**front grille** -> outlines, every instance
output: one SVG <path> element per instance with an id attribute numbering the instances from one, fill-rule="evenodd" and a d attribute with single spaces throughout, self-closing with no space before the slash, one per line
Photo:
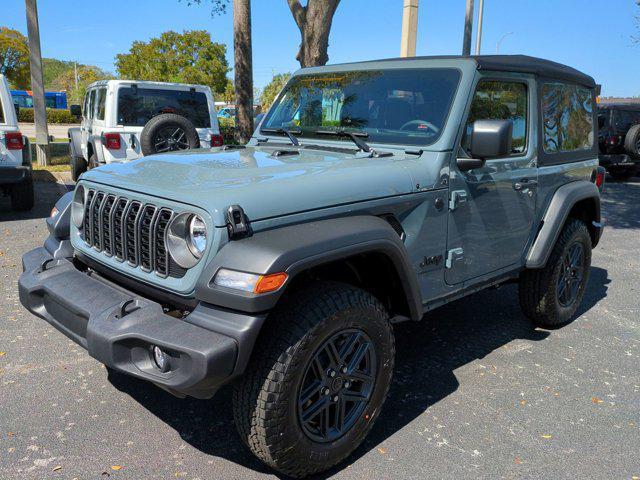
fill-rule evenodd
<path id="1" fill-rule="evenodd" d="M 153 272 L 162 277 L 170 276 L 180 278 L 186 273 L 185 269 L 177 268 L 167 251 L 165 239 L 166 230 L 174 214 L 173 210 L 166 208 L 159 208 L 155 205 L 90 189 L 88 192 L 84 215 L 84 224 L 80 234 L 86 243 L 95 250 L 133 267 L 137 267 L 146 272 Z"/>

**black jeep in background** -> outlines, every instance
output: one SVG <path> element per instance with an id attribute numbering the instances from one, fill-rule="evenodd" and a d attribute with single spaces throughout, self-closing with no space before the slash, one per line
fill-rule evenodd
<path id="1" fill-rule="evenodd" d="M 636 175 L 640 168 L 640 103 L 613 103 L 609 104 L 599 105 L 598 110 L 599 144 L 599 162 L 615 179 L 624 180 Z"/>

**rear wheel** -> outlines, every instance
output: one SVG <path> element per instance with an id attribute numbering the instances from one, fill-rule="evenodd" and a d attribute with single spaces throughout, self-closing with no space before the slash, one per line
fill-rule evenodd
<path id="1" fill-rule="evenodd" d="M 570 219 L 563 229 L 554 247 L 545 267 L 541 269 L 526 270 L 521 274 L 519 284 L 519 294 L 520 304 L 524 314 L 528 317 L 537 325 L 545 327 L 555 327 L 569 322 L 573 317 L 583 298 L 588 277 L 591 260 L 591 240 L 585 223 L 576 219 Z"/>
<path id="2" fill-rule="evenodd" d="M 625 136 L 624 146 L 627 153 L 636 159 L 640 159 L 640 124 L 636 125 L 633 125 L 627 132 Z"/>
<path id="3" fill-rule="evenodd" d="M 34 205 L 34 197 L 33 178 L 30 172 L 25 179 L 20 183 L 13 186 L 10 193 L 12 208 L 17 211 L 28 211 L 32 209 Z"/>
<path id="4" fill-rule="evenodd" d="M 71 157 L 71 164 L 72 178 L 75 182 L 78 180 L 81 174 L 87 171 L 87 163 L 85 159 L 81 157 Z"/>
<path id="5" fill-rule="evenodd" d="M 174 114 L 161 114 L 149 120 L 143 129 L 140 140 L 142 153 L 146 156 L 161 153 L 165 153 L 173 151 L 199 148 L 200 145 L 198 133 L 193 123 L 188 119 L 180 115 Z"/>
<path id="6" fill-rule="evenodd" d="M 293 296 L 268 317 L 269 324 L 244 377 L 234 390 L 234 415 L 239 434 L 254 454 L 268 465 L 289 476 L 302 477 L 328 469 L 347 457 L 362 441 L 371 428 L 385 400 L 391 380 L 395 353 L 393 333 L 385 309 L 373 296 L 362 290 L 340 283 L 317 283 Z"/>

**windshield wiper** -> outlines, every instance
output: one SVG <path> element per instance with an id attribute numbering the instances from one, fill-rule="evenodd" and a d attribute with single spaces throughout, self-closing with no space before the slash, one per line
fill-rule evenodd
<path id="1" fill-rule="evenodd" d="M 300 146 L 299 140 L 295 137 L 293 133 L 299 134 L 303 132 L 299 131 L 292 132 L 287 129 L 283 128 L 263 128 L 259 130 L 262 134 L 262 132 L 278 134 L 283 134 L 287 136 L 290 140 L 293 146 Z"/>
<path id="2" fill-rule="evenodd" d="M 368 134 L 365 132 L 352 132 L 341 129 L 336 130 L 319 130 L 314 133 L 321 135 L 331 135 L 344 138 L 348 138 L 352 140 L 360 150 L 369 153 L 373 152 L 372 151 L 371 147 L 363 140 L 357 137 L 362 137 L 367 138 Z"/>

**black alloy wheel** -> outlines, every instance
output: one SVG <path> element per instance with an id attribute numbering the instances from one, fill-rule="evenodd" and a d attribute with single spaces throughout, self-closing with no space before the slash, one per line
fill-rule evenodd
<path id="1" fill-rule="evenodd" d="M 562 260 L 557 282 L 556 287 L 558 301 L 562 307 L 570 307 L 575 303 L 579 296 L 581 286 L 584 274 L 584 250 L 581 242 L 574 242 L 567 250 Z"/>
<path id="2" fill-rule="evenodd" d="M 375 384 L 377 358 L 374 345 L 366 334 L 360 329 L 346 329 L 336 333 L 319 348 L 308 363 L 298 398 L 298 418 L 305 434 L 316 442 L 332 442 L 341 437 L 353 427 L 367 405 Z"/>
<path id="3" fill-rule="evenodd" d="M 184 150 L 189 149 L 190 146 L 187 140 L 186 133 L 181 127 L 168 126 L 159 130 L 154 139 L 154 145 L 157 153 L 163 153 L 171 151 Z"/>

